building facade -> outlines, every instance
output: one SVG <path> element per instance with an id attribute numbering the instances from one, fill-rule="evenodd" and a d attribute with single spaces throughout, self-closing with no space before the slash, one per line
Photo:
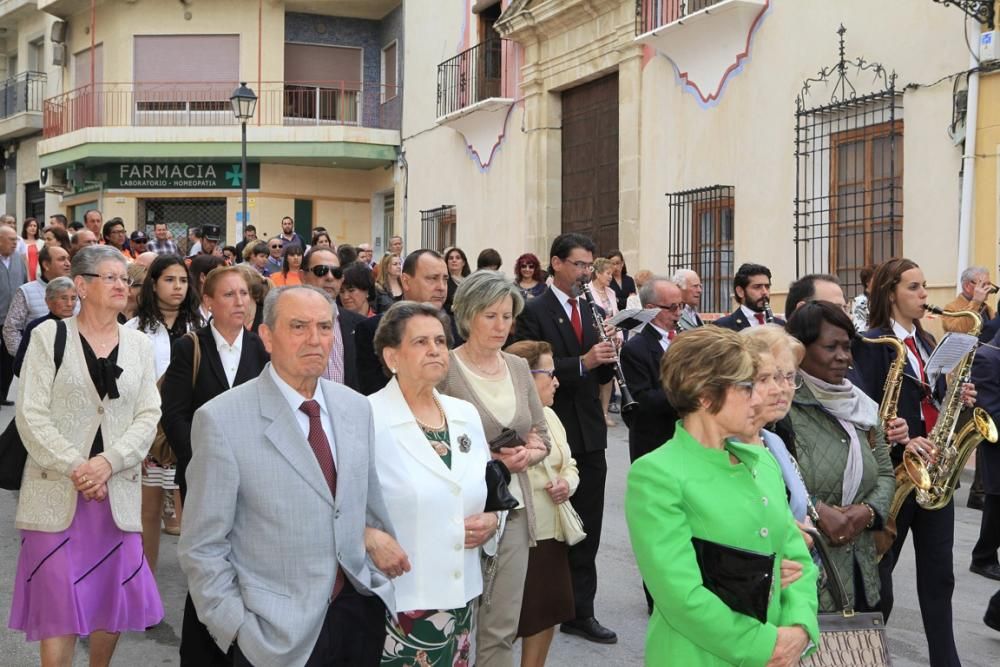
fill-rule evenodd
<path id="1" fill-rule="evenodd" d="M 100 208 L 106 217 L 122 216 L 131 230 L 166 221 L 179 236 L 189 227 L 211 222 L 223 226 L 226 243 L 238 242 L 243 223 L 255 224 L 261 238 L 278 233 L 282 216 L 291 216 L 306 239 L 314 227 L 326 227 L 336 243 L 383 240 L 393 223 L 402 102 L 403 38 L 400 0 L 314 2 L 310 0 L 265 1 L 218 0 L 196 3 L 172 3 L 150 0 L 41 0 L 29 4 L 54 27 L 46 43 L 59 55 L 61 82 L 43 103 L 43 135 L 37 146 L 37 165 L 43 178 L 42 186 L 54 194 L 47 212 L 61 211 L 78 220 L 89 208 Z M 228 99 L 244 80 L 258 97 L 255 113 L 247 125 L 248 173 L 241 171 L 241 129 Z M 242 220 L 242 179 L 248 187 L 248 220 Z"/>
<path id="2" fill-rule="evenodd" d="M 749 260 L 772 268 L 778 307 L 789 281 L 808 272 L 832 272 L 841 278 L 849 298 L 860 291 L 858 274 L 863 267 L 903 253 L 922 265 L 936 303 L 954 292 L 959 234 L 962 152 L 954 137 L 955 82 L 969 67 L 969 51 L 961 38 L 968 18 L 960 11 L 937 3 L 793 0 L 407 0 L 404 32 L 422 37 L 408 42 L 406 58 L 411 84 L 404 94 L 403 148 L 409 168 L 405 213 L 407 245 L 456 243 L 470 251 L 495 246 L 508 262 L 527 249 L 544 257 L 549 240 L 562 231 L 579 230 L 594 236 L 602 252 L 620 247 L 631 270 L 695 267 L 706 282 L 706 309 L 727 312 L 733 268 Z M 987 239 L 975 239 L 976 253 L 996 255 L 995 206 Z M 995 121 L 996 105 L 985 115 Z"/>

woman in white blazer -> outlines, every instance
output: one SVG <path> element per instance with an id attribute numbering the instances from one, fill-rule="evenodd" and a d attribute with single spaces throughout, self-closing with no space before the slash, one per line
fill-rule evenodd
<path id="1" fill-rule="evenodd" d="M 81 303 L 79 316 L 56 322 L 46 322 L 33 331 L 18 389 L 16 424 L 28 454 L 15 519 L 22 536 L 9 627 L 25 632 L 29 641 L 41 640 L 42 665 L 71 664 L 77 636 L 90 636 L 91 664 L 109 664 L 120 631 L 142 631 L 163 619 L 163 609 L 152 575 L 143 557 L 140 529 L 140 466 L 153 440 L 160 410 L 150 343 L 145 336 L 120 326 L 115 318 L 127 299 L 128 281 L 124 257 L 110 245 L 84 248 L 74 258 L 71 271 Z M 56 371 L 54 357 L 58 328 L 65 324 L 62 362 Z"/>
<path id="2" fill-rule="evenodd" d="M 475 653 L 474 602 L 482 591 L 480 547 L 496 534 L 497 515 L 483 512 L 486 498 L 485 468 L 490 455 L 479 414 L 470 403 L 439 394 L 435 389 L 447 373 L 450 323 L 445 315 L 431 306 L 403 300 L 388 310 L 381 320 L 374 339 L 377 354 L 393 377 L 386 387 L 369 397 L 376 426 L 376 464 L 384 498 L 400 545 L 408 556 L 411 570 L 394 580 L 398 617 L 389 619 L 382 665 L 412 665 L 423 652 L 430 664 L 453 664 L 456 659 L 472 662 Z"/>
<path id="3" fill-rule="evenodd" d="M 137 298 L 137 314 L 124 325 L 146 334 L 152 343 L 157 379 L 161 378 L 170 364 L 172 344 L 188 332 L 203 326 L 196 293 L 191 284 L 188 268 L 179 255 L 159 255 L 150 265 Z M 175 480 L 176 464 L 169 461 L 159 461 L 150 456 L 144 463 L 142 479 L 142 514 L 144 550 L 151 569 L 155 572 L 158 561 L 162 513 L 165 493 L 173 497 L 174 519 L 163 528 L 170 534 L 179 535 L 182 512 L 182 506 L 179 487 Z"/>

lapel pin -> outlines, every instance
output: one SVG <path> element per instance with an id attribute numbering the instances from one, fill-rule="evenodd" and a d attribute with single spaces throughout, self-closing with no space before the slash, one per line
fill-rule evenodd
<path id="1" fill-rule="evenodd" d="M 461 434 L 458 439 L 459 449 L 462 453 L 468 453 L 471 448 L 471 443 L 470 438 L 465 434 Z"/>
<path id="2" fill-rule="evenodd" d="M 563 318 L 559 318 L 558 320 L 559 324 L 565 323 Z"/>

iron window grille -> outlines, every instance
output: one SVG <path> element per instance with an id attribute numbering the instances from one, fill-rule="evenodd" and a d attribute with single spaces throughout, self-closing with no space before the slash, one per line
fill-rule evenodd
<path id="1" fill-rule="evenodd" d="M 668 194 L 669 236 L 668 269 L 671 274 L 680 269 L 691 269 L 698 273 L 703 285 L 703 290 L 700 310 L 704 312 L 725 312 L 729 310 L 732 279 L 734 271 L 734 210 L 735 190 L 733 186 L 715 185 Z"/>
<path id="2" fill-rule="evenodd" d="M 840 59 L 833 67 L 821 69 L 817 76 L 806 80 L 796 102 L 796 134 L 795 138 L 796 184 L 794 236 L 796 249 L 796 275 L 830 272 L 839 278 L 847 299 L 863 292 L 859 272 L 866 266 L 873 266 L 903 253 L 903 140 L 902 95 L 895 88 L 896 77 L 881 65 L 861 58 L 845 60 L 844 29 L 842 25 L 838 31 L 840 38 Z M 813 106 L 814 94 L 819 91 L 830 91 L 829 99 Z M 872 91 L 860 92 L 855 84 L 861 81 L 873 81 Z"/>
<path id="3" fill-rule="evenodd" d="M 455 205 L 443 205 L 435 209 L 421 210 L 421 226 L 422 230 L 421 241 L 421 247 L 443 252 L 445 248 L 455 245 L 457 216 Z"/>

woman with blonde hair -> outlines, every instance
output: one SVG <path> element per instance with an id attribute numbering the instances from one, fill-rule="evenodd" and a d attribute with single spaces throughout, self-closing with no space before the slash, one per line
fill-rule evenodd
<path id="1" fill-rule="evenodd" d="M 612 317 L 618 313 L 618 309 L 616 293 L 612 287 L 613 273 L 612 260 L 600 257 L 594 260 L 591 281 L 586 285 L 591 299 L 604 311 L 605 317 Z M 615 380 L 613 379 L 600 386 L 600 399 L 605 421 L 608 427 L 612 427 L 617 424 L 609 417 L 609 407 Z M 619 332 L 614 338 L 619 346 L 622 342 L 622 337 Z"/>
<path id="2" fill-rule="evenodd" d="M 380 260 L 377 273 L 376 284 L 376 292 L 384 296 L 394 302 L 399 301 L 402 297 L 402 290 L 400 277 L 402 268 L 402 259 L 397 255 L 388 253 Z"/>

